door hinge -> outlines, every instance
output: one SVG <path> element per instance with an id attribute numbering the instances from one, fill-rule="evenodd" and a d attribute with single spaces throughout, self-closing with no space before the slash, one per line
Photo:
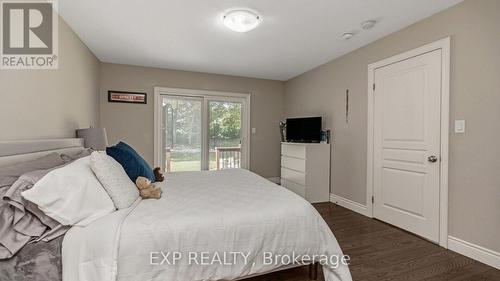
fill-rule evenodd
<path id="1" fill-rule="evenodd" d="M 373 86 L 373 90 L 374 92 L 376 88 L 376 84 L 374 82 Z"/>
<path id="2" fill-rule="evenodd" d="M 374 196 L 371 197 L 372 204 L 374 204 Z"/>

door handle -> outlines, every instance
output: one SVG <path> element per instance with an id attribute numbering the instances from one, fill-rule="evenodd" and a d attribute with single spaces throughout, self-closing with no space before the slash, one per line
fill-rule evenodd
<path id="1" fill-rule="evenodd" d="M 433 156 L 429 156 L 428 159 L 429 162 L 433 163 L 437 162 L 438 158 L 437 156 L 431 155 Z"/>

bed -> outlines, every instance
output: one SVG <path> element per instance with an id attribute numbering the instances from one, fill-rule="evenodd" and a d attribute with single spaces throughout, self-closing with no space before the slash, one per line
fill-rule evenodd
<path id="1" fill-rule="evenodd" d="M 14 256 L 8 259 L 0 259 L 0 280 L 22 281 L 29 280 L 35 280 L 39 281 L 50 280 L 61 280 L 62 276 L 62 269 L 61 250 L 63 237 L 61 236 L 47 242 L 31 243 L 25 246 Z M 76 154 L 83 150 L 83 139 L 45 139 L 42 140 L 4 141 L 0 141 L 0 170 L 4 167 L 27 161 L 32 161 L 40 157 L 54 152 L 62 154 Z M 2 210 L 4 199 L 0 198 L 0 210 Z M 0 187 L 1 197 L 4 195 Z M 2 220 L 0 224 L 5 223 Z"/>
<path id="2" fill-rule="evenodd" d="M 62 280 L 80 281 L 93 280 L 116 280 L 120 281 L 137 280 L 231 280 L 242 279 L 286 268 L 328 260 L 322 267 L 326 281 L 351 281 L 348 266 L 341 261 L 342 252 L 332 232 L 313 206 L 297 195 L 246 170 L 235 169 L 212 172 L 189 172 L 169 174 L 161 185 L 163 192 L 162 198 L 158 200 L 138 200 L 129 208 L 116 211 L 84 227 L 73 227 L 65 234 L 61 248 Z M 19 149 L 19 145 L 9 143 L 10 149 L 0 142 L 0 164 L 31 157 L 25 153 L 29 147 L 36 147 L 37 151 L 29 150 L 30 155 L 77 148 L 74 140 L 63 141 L 59 140 L 58 144 L 24 145 L 24 149 Z M 7 151 L 16 151 L 9 155 L 5 155 Z"/>

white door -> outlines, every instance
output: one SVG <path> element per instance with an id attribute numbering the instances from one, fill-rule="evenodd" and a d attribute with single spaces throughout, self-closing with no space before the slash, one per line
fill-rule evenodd
<path id="1" fill-rule="evenodd" d="M 441 88 L 441 50 L 437 50 L 379 68 L 374 70 L 375 85 L 374 98 L 374 114 L 373 173 L 374 195 L 373 213 L 374 217 L 414 233 L 435 242 L 439 241 L 440 128 Z"/>

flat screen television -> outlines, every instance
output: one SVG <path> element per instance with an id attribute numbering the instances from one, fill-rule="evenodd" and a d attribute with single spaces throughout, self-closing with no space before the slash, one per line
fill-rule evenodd
<path id="1" fill-rule="evenodd" d="M 305 118 L 290 118 L 286 119 L 286 138 L 287 142 L 312 143 L 319 143 L 320 141 L 322 126 L 322 117 L 309 117 Z"/>

